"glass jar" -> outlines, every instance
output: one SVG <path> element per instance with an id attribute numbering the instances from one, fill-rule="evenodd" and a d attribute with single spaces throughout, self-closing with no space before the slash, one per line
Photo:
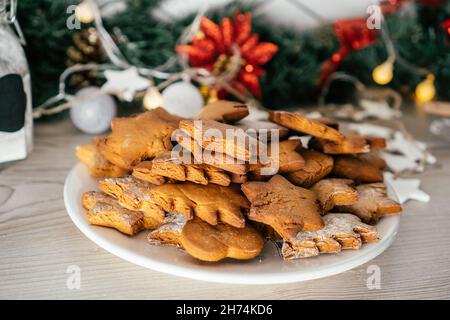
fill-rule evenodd
<path id="1" fill-rule="evenodd" d="M 33 124 L 32 113 L 31 88 L 30 75 L 26 57 L 19 38 L 21 38 L 23 44 L 23 37 L 17 22 L 16 17 L 17 0 L 0 0 L 0 163 L 24 158 L 31 152 L 33 143 L 33 133 L 32 128 Z"/>

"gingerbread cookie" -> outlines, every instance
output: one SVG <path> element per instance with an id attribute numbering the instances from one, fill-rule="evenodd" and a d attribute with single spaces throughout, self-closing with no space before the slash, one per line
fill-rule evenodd
<path id="1" fill-rule="evenodd" d="M 217 154 L 214 152 L 206 151 L 193 139 L 182 130 L 178 130 L 175 136 L 176 140 L 182 147 L 184 152 L 190 152 L 194 158 L 197 163 L 203 163 L 223 170 L 229 172 L 240 175 L 244 175 L 248 170 L 248 165 L 245 163 L 237 160 L 225 154 Z"/>
<path id="2" fill-rule="evenodd" d="M 316 120 L 321 123 L 326 125 L 336 130 L 339 130 L 339 125 L 338 121 L 333 118 L 328 117 L 324 116 L 321 116 L 314 120 Z"/>
<path id="3" fill-rule="evenodd" d="M 316 196 L 312 191 L 292 185 L 292 184 L 280 175 L 276 175 L 267 182 L 247 182 L 240 187 L 251 203 L 251 207 L 248 215 L 248 219 L 269 225 L 286 240 L 293 239 L 301 230 L 312 231 L 323 228 L 323 222 L 321 216 L 321 211 Z"/>
<path id="4" fill-rule="evenodd" d="M 188 164 L 184 164 L 180 158 L 171 152 L 166 152 L 157 156 L 151 161 L 145 161 L 141 163 L 133 169 L 133 175 L 137 177 L 159 185 L 163 183 L 155 183 L 159 181 L 159 177 L 165 178 L 164 177 L 177 181 L 189 181 L 200 184 L 206 185 L 209 183 L 213 183 L 225 186 L 228 186 L 231 182 L 230 177 L 226 174 L 224 170 L 205 164 L 194 164 L 194 161 L 191 157 Z"/>
<path id="5" fill-rule="evenodd" d="M 112 133 L 105 138 L 101 139 L 99 143 L 100 152 L 112 163 L 122 168 L 130 170 L 144 159 L 152 158 L 161 153 L 172 149 L 171 136 L 172 132 L 178 127 L 178 123 L 182 118 L 170 114 L 162 108 L 158 108 L 138 115 L 133 117 L 123 118 L 117 118 L 113 120 L 111 125 Z"/>
<path id="6" fill-rule="evenodd" d="M 308 134 L 314 137 L 322 138 L 331 141 L 338 143 L 344 140 L 344 136 L 340 132 L 335 129 L 324 124 L 317 120 L 311 119 L 308 118 L 299 114 L 283 111 L 270 111 L 269 114 L 269 119 L 274 122 L 278 124 L 298 132 Z"/>
<path id="7" fill-rule="evenodd" d="M 200 112 L 195 118 L 201 120 L 211 120 L 228 123 L 232 123 L 240 120 L 246 117 L 249 113 L 248 107 L 244 104 L 238 102 L 222 100 L 217 101 L 212 103 L 207 104 Z"/>
<path id="8" fill-rule="evenodd" d="M 383 137 L 369 136 L 366 136 L 362 137 L 366 140 L 367 144 L 369 144 L 371 152 L 372 151 L 380 151 L 386 148 L 386 139 L 382 138 Z"/>
<path id="9" fill-rule="evenodd" d="M 387 168 L 387 164 L 386 161 L 375 152 L 370 152 L 370 153 L 358 155 L 358 158 L 366 162 L 371 164 L 376 167 L 380 170 L 383 171 Z"/>
<path id="10" fill-rule="evenodd" d="M 128 175 L 128 170 L 123 169 L 115 165 L 106 159 L 99 151 L 97 145 L 100 137 L 96 137 L 88 144 L 80 145 L 76 147 L 76 155 L 78 159 L 88 167 L 90 175 L 97 178 L 118 177 Z"/>
<path id="11" fill-rule="evenodd" d="M 236 227 L 241 228 L 245 226 L 245 221 L 242 210 L 249 209 L 249 204 L 246 198 L 233 188 L 220 186 L 214 184 L 202 185 L 186 182 L 187 183 L 169 184 L 158 186 L 149 191 L 156 203 L 169 212 L 178 212 L 184 214 L 187 218 L 194 214 L 200 218 L 213 225 L 217 224 L 219 220 Z"/>
<path id="12" fill-rule="evenodd" d="M 383 182 L 383 176 L 382 172 L 378 167 L 371 163 L 360 158 L 353 156 L 349 155 L 347 156 L 338 156 L 334 158 L 334 167 L 332 173 L 336 177 L 351 179 L 358 183 Z"/>
<path id="13" fill-rule="evenodd" d="M 173 245 L 181 247 L 181 233 L 183 228 L 186 223 L 186 219 L 183 215 L 175 214 L 169 222 L 152 231 L 148 234 L 147 238 L 150 244 L 165 245 Z"/>
<path id="14" fill-rule="evenodd" d="M 305 161 L 299 152 L 297 152 L 301 146 L 301 140 L 297 139 L 287 140 L 279 142 L 276 151 L 278 151 L 278 156 L 273 157 L 274 148 L 272 144 L 268 145 L 269 164 L 265 165 L 260 164 L 250 165 L 249 171 L 257 178 L 262 175 L 262 169 L 266 167 L 266 173 L 273 172 L 269 175 L 273 175 L 277 173 L 284 173 L 293 172 L 299 170 L 305 166 Z M 274 168 L 271 171 L 270 168 Z"/>
<path id="15" fill-rule="evenodd" d="M 129 210 L 123 207 L 114 199 L 104 193 L 91 191 L 92 192 L 85 192 L 82 197 L 82 205 L 87 211 L 87 218 L 89 223 L 93 225 L 108 227 L 113 228 L 125 234 L 132 236 L 144 229 L 144 216 L 142 212 Z"/>
<path id="16" fill-rule="evenodd" d="M 304 158 L 305 162 L 304 167 L 297 171 L 286 174 L 286 178 L 292 183 L 298 186 L 305 187 L 309 187 L 321 179 L 326 176 L 332 171 L 333 167 L 333 158 L 320 152 L 312 150 L 300 149 L 299 151 L 300 155 Z"/>
<path id="17" fill-rule="evenodd" d="M 323 213 L 328 212 L 336 206 L 349 205 L 355 204 L 358 200 L 358 192 L 353 188 L 354 180 L 346 179 L 322 179 L 309 189 L 315 193 L 322 207 Z"/>
<path id="18" fill-rule="evenodd" d="M 190 255 L 200 260 L 213 262 L 228 258 L 238 259 L 242 260 L 251 259 L 259 255 L 264 245 L 264 239 L 255 229 L 248 225 L 242 228 L 236 228 L 227 224 L 219 223 L 213 226 L 198 218 L 195 218 L 187 222 L 183 228 L 181 235 L 181 245 Z"/>
<path id="19" fill-rule="evenodd" d="M 258 154 L 258 149 L 259 143 L 257 139 L 248 135 L 241 128 L 211 120 L 182 120 L 179 125 L 181 129 L 203 148 L 220 154 L 225 154 L 235 159 L 243 161 L 250 161 L 257 158 Z"/>
<path id="20" fill-rule="evenodd" d="M 144 181 L 131 176 L 119 178 L 110 178 L 99 181 L 98 184 L 100 190 L 118 200 L 120 204 L 126 208 L 133 210 L 141 210 L 144 214 L 144 224 L 146 229 L 153 229 L 159 226 L 165 222 L 165 212 L 162 207 L 155 203 L 149 192 L 149 191 L 156 186 Z"/>
<path id="21" fill-rule="evenodd" d="M 366 153 L 371 151 L 370 146 L 367 142 L 365 138 L 358 136 L 348 136 L 339 142 L 335 142 L 313 137 L 308 144 L 309 147 L 320 151 L 327 154 L 353 154 Z"/>
<path id="22" fill-rule="evenodd" d="M 133 168 L 132 175 L 137 178 L 151 183 L 151 184 L 160 185 L 165 183 L 166 182 L 166 178 L 153 172 L 153 165 L 152 161 L 143 161 Z"/>
<path id="23" fill-rule="evenodd" d="M 363 222 L 370 223 L 375 223 L 382 217 L 386 215 L 397 214 L 402 211 L 401 205 L 394 201 L 388 198 L 386 187 L 383 183 L 373 183 L 371 184 L 363 184 L 356 187 L 358 194 L 358 201 L 352 205 L 340 206 L 336 207 L 336 211 L 341 212 L 348 212 L 357 215 Z"/>
<path id="24" fill-rule="evenodd" d="M 256 137 L 262 141 L 269 142 L 278 135 L 278 139 L 286 138 L 289 134 L 289 129 L 281 126 L 275 123 L 267 121 L 261 121 L 243 119 L 234 125 L 244 130 L 248 134 Z"/>
<path id="25" fill-rule="evenodd" d="M 376 228 L 372 226 L 362 223 L 359 218 L 351 214 L 338 214 L 330 213 L 323 218 L 325 225 L 323 229 L 316 231 L 305 231 L 298 233 L 294 240 L 289 242 L 285 241 L 282 248 L 282 257 L 287 260 L 316 256 L 322 253 L 334 253 L 339 252 L 343 249 L 360 249 L 363 242 L 373 242 L 378 240 L 379 236 Z"/>
<path id="26" fill-rule="evenodd" d="M 248 181 L 248 179 L 247 175 L 230 174 L 232 184 L 233 183 L 238 184 L 242 184 Z"/>

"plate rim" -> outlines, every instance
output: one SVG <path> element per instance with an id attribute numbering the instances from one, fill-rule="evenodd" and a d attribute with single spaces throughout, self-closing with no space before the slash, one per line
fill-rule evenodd
<path id="1" fill-rule="evenodd" d="M 333 263 L 327 271 L 322 270 L 314 271 L 290 271 L 283 274 L 263 273 L 259 273 L 255 275 L 251 273 L 235 273 L 229 274 L 208 270 L 203 270 L 180 266 L 155 260 L 150 257 L 143 257 L 130 251 L 117 246 L 100 236 L 95 232 L 95 228 L 86 228 L 79 219 L 79 215 L 73 212 L 73 208 L 69 205 L 69 182 L 79 167 L 84 165 L 79 162 L 71 168 L 65 180 L 63 194 L 65 207 L 68 214 L 72 221 L 81 232 L 90 240 L 108 252 L 120 258 L 129 262 L 154 271 L 191 279 L 209 282 L 232 284 L 261 285 L 264 284 L 282 284 L 300 282 L 332 276 L 347 271 L 364 264 L 372 260 L 386 250 L 392 243 L 395 239 L 398 232 L 400 217 L 399 215 L 384 218 L 394 220 L 393 232 L 382 238 L 372 250 L 355 259 L 349 259 L 342 262 Z"/>

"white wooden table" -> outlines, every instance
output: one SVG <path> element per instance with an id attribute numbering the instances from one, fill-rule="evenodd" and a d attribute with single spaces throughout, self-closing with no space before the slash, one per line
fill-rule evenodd
<path id="1" fill-rule="evenodd" d="M 48 298 L 65 299 L 202 299 L 250 298 L 259 299 L 311 299 L 348 298 L 353 299 L 450 298 L 450 146 L 438 141 L 428 133 L 428 120 L 426 116 L 413 113 L 404 118 L 408 128 L 420 139 L 433 142 L 432 152 L 437 156 L 439 164 L 421 175 L 423 188 L 431 194 L 432 202 L 428 204 L 413 202 L 407 203 L 397 239 L 389 249 L 368 264 L 332 277 L 302 283 L 262 286 L 225 285 L 191 280 L 168 275 L 143 268 L 122 260 L 98 247 L 84 236 L 71 221 L 65 210 L 63 202 L 63 184 L 67 173 L 77 161 L 73 153 L 76 145 L 87 141 L 91 138 L 77 131 L 68 119 L 60 119 L 37 124 L 35 128 L 35 149 L 28 159 L 0 167 L 0 299 L 44 299 Z M 367 267 L 373 264 L 381 268 L 381 288 L 369 290 L 366 284 L 368 276 Z M 72 265 L 81 267 L 81 289 L 67 289 L 67 268 Z"/>

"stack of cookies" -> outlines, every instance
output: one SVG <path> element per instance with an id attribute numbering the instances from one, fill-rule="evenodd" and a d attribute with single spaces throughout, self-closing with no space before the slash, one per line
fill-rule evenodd
<path id="1" fill-rule="evenodd" d="M 274 241 L 280 244 L 283 258 L 288 260 L 338 252 L 344 249 L 359 249 L 363 243 L 377 241 L 379 237 L 375 224 L 383 216 L 402 212 L 400 205 L 388 198 L 383 180 L 384 161 L 376 155 L 386 144 L 382 138 L 343 134 L 334 120 L 327 118 L 310 119 L 299 114 L 282 111 L 270 112 L 267 121 L 252 121 L 243 119 L 250 113 L 246 105 L 229 101 L 219 101 L 208 105 L 193 119 L 184 119 L 170 114 L 160 107 L 133 117 L 113 119 L 111 132 L 108 136 L 95 138 L 90 144 L 77 146 L 77 156 L 88 168 L 91 175 L 100 179 L 98 183 L 99 191 L 86 192 L 81 199 L 90 224 L 114 228 L 123 233 L 132 236 L 143 230 L 149 230 L 148 239 L 152 245 L 175 245 L 197 259 L 205 261 L 218 261 L 225 258 L 250 259 L 259 256 L 266 241 Z M 302 136 L 311 136 L 307 145 L 302 145 Z"/>

